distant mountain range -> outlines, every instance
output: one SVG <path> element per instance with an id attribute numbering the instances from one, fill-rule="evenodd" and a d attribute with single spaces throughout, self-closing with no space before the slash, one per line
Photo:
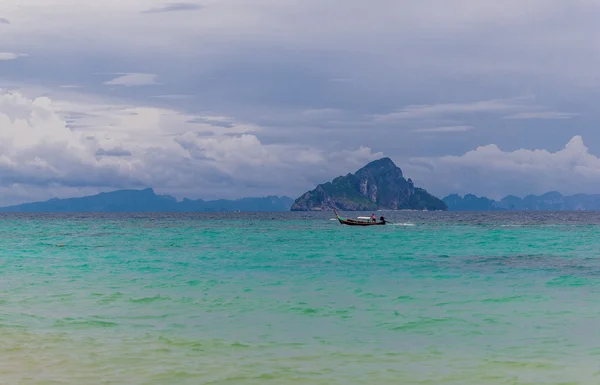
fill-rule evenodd
<path id="1" fill-rule="evenodd" d="M 293 202 L 293 198 L 272 196 L 260 198 L 245 198 L 237 200 L 218 200 L 210 201 L 185 199 L 178 201 L 171 196 L 155 194 L 152 188 L 140 190 L 121 190 L 78 198 L 58 199 L 53 199 L 43 202 L 29 203 L 0 208 L 0 212 L 232 212 L 236 211 L 247 212 L 272 212 L 289 211 Z"/>
<path id="2" fill-rule="evenodd" d="M 407 206 L 420 208 L 425 207 L 435 210 L 443 210 L 447 207 L 451 211 L 600 211 L 600 194 L 578 194 L 570 196 L 564 196 L 558 192 L 550 192 L 539 196 L 531 195 L 522 198 L 510 195 L 498 201 L 469 194 L 462 196 L 455 194 L 447 196 L 441 201 L 420 189 L 413 187 L 410 180 L 405 181 L 407 189 L 402 188 L 397 191 L 408 192 L 416 196 L 405 201 L 398 199 L 403 196 L 387 201 L 387 194 L 378 198 L 374 195 L 363 196 L 347 183 L 354 181 L 369 191 L 369 185 L 373 187 L 373 180 L 366 184 L 358 183 L 355 175 L 350 174 L 334 183 L 321 185 L 315 190 L 304 195 L 294 202 L 293 198 L 273 196 L 232 200 L 191 200 L 186 198 L 181 201 L 167 195 L 157 195 L 152 188 L 140 190 L 121 190 L 78 198 L 54 199 L 43 202 L 29 203 L 0 208 L 0 212 L 230 212 L 275 212 L 317 210 L 327 207 L 335 207 L 347 210 L 365 209 L 369 210 L 399 204 L 391 209 L 403 209 Z M 378 173 L 374 170 L 396 173 L 395 167 L 385 160 L 370 165 L 367 179 Z M 371 194 L 383 193 L 388 194 L 389 183 L 377 183 Z M 324 196 L 320 197 L 320 186 L 324 186 Z M 340 195 L 340 188 L 338 184 L 342 185 L 344 194 Z M 360 181 L 363 173 L 357 172 Z"/>
<path id="3" fill-rule="evenodd" d="M 564 196 L 558 192 L 550 192 L 539 196 L 531 195 L 522 198 L 510 195 L 498 201 L 469 194 L 462 197 L 456 194 L 449 195 L 442 200 L 447 204 L 450 211 L 595 211 L 600 210 L 600 194 L 586 195 L 588 194 L 578 194 L 570 196 Z"/>

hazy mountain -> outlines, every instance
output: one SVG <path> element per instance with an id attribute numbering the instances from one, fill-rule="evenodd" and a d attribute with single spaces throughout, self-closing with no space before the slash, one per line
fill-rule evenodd
<path id="1" fill-rule="evenodd" d="M 452 194 L 442 199 L 447 205 L 449 210 L 454 211 L 494 211 L 503 210 L 496 201 L 483 197 L 478 197 L 472 194 L 468 194 L 463 197 L 456 194 Z"/>
<path id="2" fill-rule="evenodd" d="M 593 211 L 600 210 L 600 194 L 578 194 L 570 196 L 564 196 L 558 192 L 549 192 L 542 195 L 530 195 L 523 198 L 510 195 L 498 201 L 493 200 L 483 197 L 478 197 L 468 194 L 463 197 L 455 194 L 447 196 L 443 199 L 450 211 L 493 211 L 502 210 L 525 211 Z"/>
<path id="3" fill-rule="evenodd" d="M 254 211 L 289 211 L 293 202 L 293 198 L 272 196 L 260 198 L 245 198 L 237 200 L 220 200 L 210 201 L 185 199 L 179 203 L 174 197 L 156 194 L 152 188 L 141 190 L 121 190 L 78 198 L 58 199 L 53 199 L 43 202 L 29 203 L 0 208 L 0 212 L 209 212 Z"/>

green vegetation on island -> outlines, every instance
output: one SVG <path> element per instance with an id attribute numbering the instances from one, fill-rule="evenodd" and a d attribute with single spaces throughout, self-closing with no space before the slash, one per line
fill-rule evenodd
<path id="1" fill-rule="evenodd" d="M 307 192 L 297 199 L 292 206 L 292 211 L 308 211 L 336 209 L 347 211 L 372 211 L 380 209 L 395 210 L 446 210 L 447 206 L 443 201 L 429 194 L 426 190 L 415 187 L 411 179 L 406 180 L 400 168 L 398 168 L 390 158 L 382 158 L 368 164 L 353 174 L 337 177 L 333 181 L 319 185 L 313 190 Z"/>

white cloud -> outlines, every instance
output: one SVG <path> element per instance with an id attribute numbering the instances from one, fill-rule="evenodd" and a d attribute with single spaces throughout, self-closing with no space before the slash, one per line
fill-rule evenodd
<path id="1" fill-rule="evenodd" d="M 193 95 L 177 94 L 166 94 L 164 95 L 159 95 L 153 96 L 153 98 L 162 99 L 173 100 L 177 100 L 193 98 L 194 97 Z"/>
<path id="2" fill-rule="evenodd" d="M 484 113 L 508 111 L 523 108 L 522 99 L 509 99 L 507 100 L 500 99 L 494 100 L 479 101 L 467 103 L 448 103 L 429 105 L 414 105 L 408 106 L 396 112 L 376 116 L 376 121 L 381 122 L 389 122 L 416 119 L 436 118 L 441 116 L 463 114 Z"/>
<path id="3" fill-rule="evenodd" d="M 142 12 L 143 13 L 151 14 L 152 13 L 163 13 L 176 12 L 191 11 L 195 11 L 205 8 L 201 4 L 195 3 L 190 3 L 179 2 L 175 3 L 170 3 L 160 7 L 150 9 Z"/>
<path id="4" fill-rule="evenodd" d="M 337 168 L 345 170 L 352 161 L 332 157 L 331 152 L 344 153 L 344 148 L 370 147 L 407 154 L 458 154 L 478 143 L 496 143 L 506 131 L 506 143 L 535 143 L 539 147 L 555 148 L 560 133 L 574 134 L 566 119 L 566 102 L 591 121 L 579 127 L 593 149 L 600 141 L 592 132 L 600 53 L 589 36 L 597 36 L 600 7 L 592 0 L 573 2 L 566 13 L 564 0 L 507 0 L 499 3 L 477 0 L 377 0 L 373 2 L 329 0 L 282 1 L 272 0 L 212 0 L 173 2 L 162 0 L 108 0 L 92 2 L 77 0 L 10 0 L 3 2 L 2 15 L 12 24 L 0 26 L 0 45 L 5 52 L 28 52 L 27 66 L 10 66 L 1 79 L 3 86 L 75 84 L 118 98 L 120 94 L 179 110 L 211 112 L 182 114 L 168 108 L 143 107 L 140 102 L 67 102 L 53 96 L 49 115 L 56 113 L 73 135 L 85 134 L 83 153 L 93 169 L 123 167 L 125 178 L 188 190 L 186 175 L 218 173 L 224 178 L 244 179 L 240 169 L 248 166 L 250 176 L 264 165 L 283 159 L 285 150 L 302 161 L 296 168 L 285 158 L 279 167 L 267 166 L 275 178 L 283 168 L 282 180 L 293 186 L 292 175 L 312 180 L 330 175 Z M 258 163 L 224 159 L 220 169 L 211 159 L 220 159 L 225 148 L 236 148 L 257 155 Z M 476 125 L 476 135 L 415 135 L 410 131 L 437 133 L 463 132 Z M 506 99 L 521 94 L 537 95 L 544 107 L 532 105 L 532 99 Z M 301 174 L 305 163 L 326 168 L 322 173 Z M 557 119 L 545 132 L 533 119 Z M 111 72 L 114 80 L 92 78 L 90 73 Z M 131 153 L 130 160 L 106 154 Z M 160 176 L 152 176 L 148 164 L 153 164 Z M 162 87 L 132 88 L 127 87 L 158 84 Z M 465 171 L 457 166 L 451 169 L 460 176 Z M 571 88 L 574 81 L 589 88 Z M 194 8 L 201 3 L 202 11 L 184 12 Z M 214 180 L 210 186 L 226 191 Z M 188 100 L 187 94 L 192 92 L 197 100 Z M 357 149 L 348 154 L 349 158 L 357 156 Z M 203 115 L 226 115 L 223 119 Z M 107 87 L 95 87 L 106 80 Z M 61 66 L 45 66 L 56 61 Z M 378 113 L 375 122 L 368 119 Z M 179 11 L 143 13 L 147 11 Z"/>
<path id="5" fill-rule="evenodd" d="M 118 188 L 150 186 L 161 192 L 192 197 L 239 197 L 245 195 L 264 195 L 274 193 L 296 195 L 313 186 L 316 181 L 323 182 L 337 176 L 340 170 L 353 171 L 357 166 L 381 156 L 364 146 L 355 150 L 323 151 L 312 147 L 289 144 L 263 144 L 257 135 L 264 129 L 251 123 L 239 122 L 233 118 L 221 116 L 194 116 L 167 109 L 131 105 L 91 104 L 80 101 L 51 100 L 47 97 L 29 98 L 17 92 L 0 94 L 0 191 L 6 191 L 6 198 L 0 204 L 15 203 L 19 192 L 28 191 L 37 199 L 51 197 L 43 194 L 43 189 L 52 187 L 56 193 L 102 191 Z M 20 200 L 29 200 L 30 196 L 23 196 Z"/>
<path id="6" fill-rule="evenodd" d="M 153 74 L 139 73 L 131 73 L 127 74 L 123 74 L 116 78 L 106 82 L 104 84 L 109 85 L 128 86 L 126 87 L 136 86 L 140 86 L 155 85 L 160 84 L 156 81 L 157 75 Z"/>
<path id="7" fill-rule="evenodd" d="M 93 180 L 100 181 L 110 175 L 111 179 L 104 179 L 103 185 L 119 184 L 124 179 L 128 178 L 131 165 L 110 161 L 97 160 L 93 155 L 95 143 L 86 140 L 83 133 L 72 132 L 61 117 L 55 110 L 51 100 L 46 97 L 29 99 L 17 93 L 0 94 L 0 142 L 0 178 L 4 186 L 22 183 L 37 185 L 61 184 L 67 186 L 87 185 Z"/>
<path id="8" fill-rule="evenodd" d="M 458 126 L 445 126 L 429 128 L 421 128 L 413 130 L 414 132 L 427 133 L 449 133 L 466 132 L 474 129 L 474 127 L 472 126 L 464 125 L 460 125 Z"/>
<path id="9" fill-rule="evenodd" d="M 539 193 L 557 190 L 565 193 L 600 192 L 600 158 L 590 153 L 581 136 L 574 136 L 563 149 L 557 151 L 521 149 L 510 151 L 504 151 L 494 144 L 479 147 L 460 156 L 447 156 L 436 158 L 412 158 L 409 167 L 426 185 L 436 185 L 439 194 L 455 193 L 470 193 L 498 197 L 510 194 Z"/>
<path id="10" fill-rule="evenodd" d="M 505 119 L 543 119 L 547 120 L 564 119 L 569 119 L 579 115 L 580 114 L 551 111 L 539 111 L 535 112 L 524 112 L 511 115 L 505 117 Z"/>
<path id="11" fill-rule="evenodd" d="M 16 53 L 8 52 L 0 52 L 0 61 L 17 60 L 15 59 L 28 56 L 25 54 Z"/>

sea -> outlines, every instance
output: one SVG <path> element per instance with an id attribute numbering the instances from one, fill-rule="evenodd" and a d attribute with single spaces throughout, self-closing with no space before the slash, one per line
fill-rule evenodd
<path id="1" fill-rule="evenodd" d="M 0 384 L 239 385 L 282 384 L 378 384 L 524 384 L 600 384 L 600 213 L 582 212 L 545 213 L 533 212 L 518 213 L 384 212 L 390 225 L 359 228 L 339 225 L 329 213 L 138 214 L 0 214 Z M 343 213 L 348 218 L 372 213 Z"/>

